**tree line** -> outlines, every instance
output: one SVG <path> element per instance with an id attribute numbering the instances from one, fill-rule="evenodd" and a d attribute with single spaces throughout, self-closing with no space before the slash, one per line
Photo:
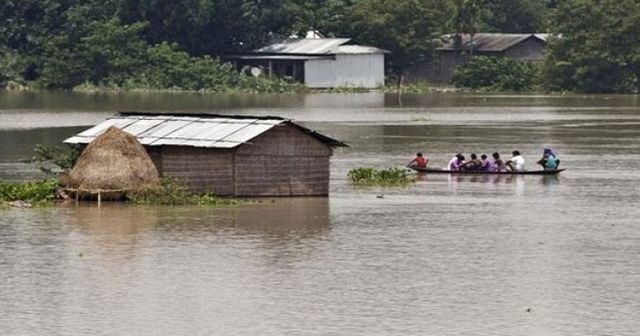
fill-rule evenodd
<path id="1" fill-rule="evenodd" d="M 387 57 L 389 75 L 398 78 L 403 76 L 411 66 L 428 59 L 444 34 L 488 32 L 517 33 L 548 32 L 554 35 L 548 45 L 548 55 L 538 74 L 540 82 L 546 88 L 557 91 L 604 92 L 636 92 L 638 88 L 640 13 L 640 0 L 306 0 L 4 0 L 0 5 L 0 83 L 17 82 L 45 88 L 71 88 L 86 84 L 130 88 L 202 90 L 222 91 L 231 88 L 261 92 L 290 90 L 290 84 L 281 80 L 268 78 L 257 79 L 236 73 L 231 67 L 218 61 L 217 57 L 229 53 L 250 50 L 263 45 L 276 38 L 294 35 L 303 36 L 309 30 L 317 31 L 328 37 L 350 37 L 354 43 L 376 46 L 391 52 Z"/>

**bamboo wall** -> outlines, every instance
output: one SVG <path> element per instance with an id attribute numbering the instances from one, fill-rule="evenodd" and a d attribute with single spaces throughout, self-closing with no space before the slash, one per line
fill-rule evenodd
<path id="1" fill-rule="evenodd" d="M 186 181 L 190 189 L 195 192 L 208 192 L 223 196 L 311 196 L 328 195 L 331 148 L 322 142 L 293 126 L 286 125 L 275 127 L 252 140 L 251 144 L 244 144 L 234 150 L 180 146 L 164 146 L 160 149 L 152 147 L 147 148 L 161 175 L 175 177 Z"/>
<path id="2" fill-rule="evenodd" d="M 325 144 L 292 126 L 279 126 L 253 139 L 252 144 L 242 145 L 236 152 L 236 180 L 235 187 L 237 196 L 295 196 L 328 195 L 329 179 L 329 161 L 332 150 Z"/>
<path id="3" fill-rule="evenodd" d="M 233 152 L 229 150 L 202 148 L 182 146 L 163 146 L 162 151 L 162 176 L 169 176 L 184 180 L 191 191 L 202 193 L 206 192 L 218 195 L 233 195 L 234 191 L 233 180 Z"/>

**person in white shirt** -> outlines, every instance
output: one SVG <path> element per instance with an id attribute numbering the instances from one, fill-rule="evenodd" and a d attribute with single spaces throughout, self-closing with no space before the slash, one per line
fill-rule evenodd
<path id="1" fill-rule="evenodd" d="M 512 171 L 525 171 L 525 161 L 523 157 L 521 155 L 519 151 L 516 150 L 512 152 L 512 157 L 508 162 L 507 160 L 506 164 L 510 169 Z"/>

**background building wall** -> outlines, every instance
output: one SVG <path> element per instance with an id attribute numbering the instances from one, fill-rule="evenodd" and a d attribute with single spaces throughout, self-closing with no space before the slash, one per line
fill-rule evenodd
<path id="1" fill-rule="evenodd" d="M 384 54 L 337 54 L 335 60 L 326 59 L 314 60 L 308 60 L 305 64 L 305 72 L 304 76 L 306 85 L 311 88 L 349 87 L 375 88 L 384 84 Z"/>

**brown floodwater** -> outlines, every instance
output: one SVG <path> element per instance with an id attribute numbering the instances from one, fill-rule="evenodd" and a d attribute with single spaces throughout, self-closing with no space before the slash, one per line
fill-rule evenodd
<path id="1" fill-rule="evenodd" d="M 348 142 L 352 147 L 336 150 L 332 159 L 330 197 L 257 199 L 252 204 L 222 208 L 136 206 L 119 204 L 68 204 L 32 209 L 0 208 L 0 335 L 211 335 L 636 335 L 640 327 L 640 207 L 640 99 L 635 96 L 556 96 L 447 94 L 405 95 L 366 94 L 256 95 L 12 93 L 0 92 L 0 180 L 22 180 L 43 177 L 37 165 L 21 162 L 36 144 L 54 144 L 119 110 L 205 112 L 286 116 Z M 530 170 L 545 146 L 553 147 L 567 170 L 559 176 L 480 176 L 414 175 L 416 181 L 405 187 L 352 187 L 346 172 L 355 167 L 403 167 L 417 150 L 426 153 L 432 166 L 443 167 L 456 152 L 501 153 L 507 158 L 514 148 L 523 153 Z"/>

